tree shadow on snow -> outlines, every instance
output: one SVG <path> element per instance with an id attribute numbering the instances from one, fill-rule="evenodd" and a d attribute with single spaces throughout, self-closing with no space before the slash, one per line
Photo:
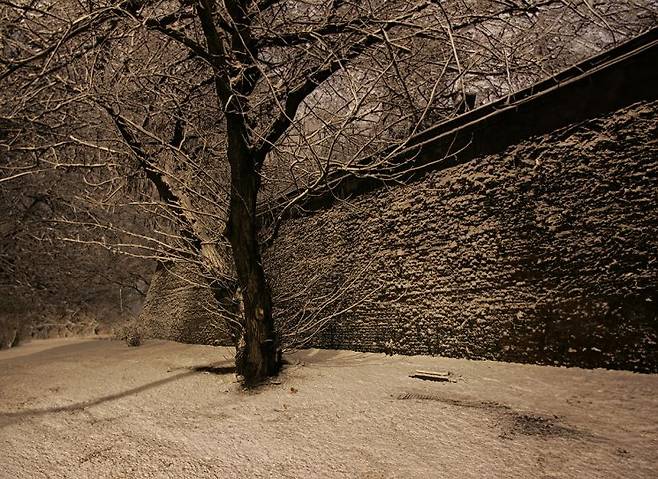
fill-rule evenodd
<path id="1" fill-rule="evenodd" d="M 386 359 L 383 354 L 371 353 L 349 350 L 320 349 L 316 348 L 310 348 L 306 349 L 300 349 L 292 352 L 286 355 L 292 365 L 298 362 L 306 364 L 316 364 L 325 367 L 365 366 L 386 364 Z"/>
<path id="2" fill-rule="evenodd" d="M 192 368 L 192 370 L 198 372 L 202 372 L 219 375 L 223 375 L 235 373 L 236 369 L 235 366 L 222 366 L 209 365 L 205 366 L 197 366 Z"/>
<path id="3" fill-rule="evenodd" d="M 87 408 L 113 401 L 126 397 L 136 395 L 148 390 L 203 372 L 211 373 L 220 375 L 229 374 L 235 371 L 235 367 L 229 366 L 206 365 L 186 368 L 186 371 L 121 392 L 104 396 L 96 399 L 75 403 L 70 405 L 39 409 L 31 409 L 12 412 L 0 413 L 0 429 L 15 423 L 24 418 L 41 416 L 54 413 L 83 411 Z"/>

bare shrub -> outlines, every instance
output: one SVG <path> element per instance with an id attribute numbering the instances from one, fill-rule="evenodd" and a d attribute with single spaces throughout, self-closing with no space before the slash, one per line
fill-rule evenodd
<path id="1" fill-rule="evenodd" d="M 127 342 L 125 343 L 131 347 L 136 347 L 141 345 L 143 341 L 143 329 L 137 320 L 132 320 L 118 327 L 114 331 L 114 339 Z"/>
<path id="2" fill-rule="evenodd" d="M 16 347 L 23 342 L 29 337 L 29 325 L 15 318 L 0 317 L 0 349 Z"/>

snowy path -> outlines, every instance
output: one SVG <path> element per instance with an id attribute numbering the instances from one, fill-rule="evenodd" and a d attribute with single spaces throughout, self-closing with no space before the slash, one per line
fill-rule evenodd
<path id="1" fill-rule="evenodd" d="M 106 340 L 65 339 L 40 341 L 0 353 L 0 478 L 266 478 L 658 478 L 658 375 L 641 375 L 628 372 L 570 369 L 425 357 L 394 357 L 345 351 L 310 350 L 296 353 L 279 381 L 254 393 L 240 392 L 230 371 L 231 350 L 151 340 L 139 348 L 127 348 L 123 343 Z M 415 369 L 451 370 L 457 382 L 443 383 L 408 378 Z M 195 371 L 198 366 L 213 366 L 218 374 Z"/>

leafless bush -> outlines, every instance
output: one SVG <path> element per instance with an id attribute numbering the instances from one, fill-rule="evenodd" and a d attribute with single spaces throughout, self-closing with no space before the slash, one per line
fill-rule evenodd
<path id="1" fill-rule="evenodd" d="M 142 344 L 144 336 L 142 326 L 138 321 L 132 320 L 120 325 L 116 326 L 113 335 L 114 339 L 121 341 L 125 341 L 128 346 L 135 347 L 139 346 Z"/>
<path id="2" fill-rule="evenodd" d="M 14 320 L 10 320 L 6 318 L 0 318 L 0 349 L 15 347 L 22 341 L 21 332 L 22 327 L 21 324 Z"/>

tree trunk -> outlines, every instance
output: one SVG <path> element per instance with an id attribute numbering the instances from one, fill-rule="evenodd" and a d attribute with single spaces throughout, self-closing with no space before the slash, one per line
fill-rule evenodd
<path id="1" fill-rule="evenodd" d="M 243 377 L 246 385 L 253 385 L 269 376 L 277 375 L 279 368 L 278 345 L 272 316 L 271 293 L 266 280 L 260 253 L 256 216 L 256 204 L 260 178 L 252 159 L 241 155 L 228 155 L 231 166 L 231 196 L 229 218 L 227 233 L 230 242 L 243 301 L 243 327 L 242 336 L 236 346 L 236 372 Z"/>

